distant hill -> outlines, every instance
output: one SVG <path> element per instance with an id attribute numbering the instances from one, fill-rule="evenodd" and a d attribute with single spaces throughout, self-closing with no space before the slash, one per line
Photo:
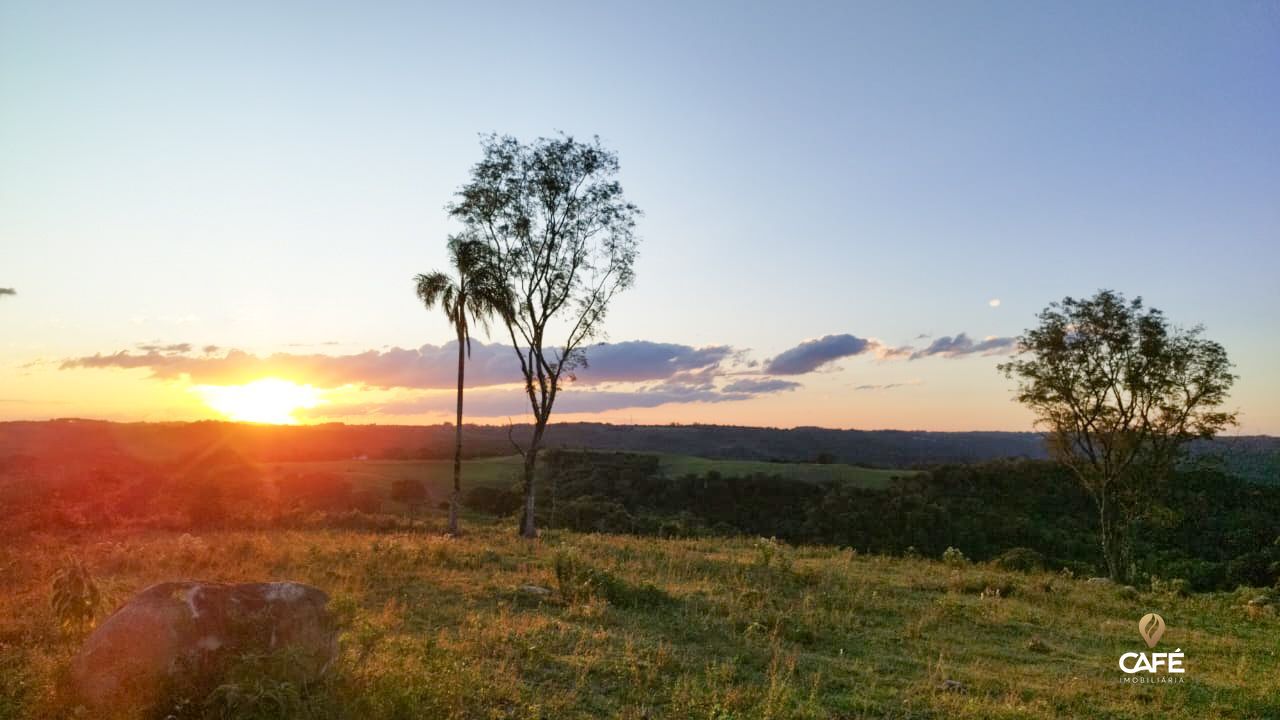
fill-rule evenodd
<path id="1" fill-rule="evenodd" d="M 31 464 L 77 465 L 110 462 L 116 466 L 177 467 L 201 461 L 213 453 L 233 453 L 258 462 L 342 460 L 359 457 L 382 459 L 436 459 L 452 457 L 453 429 L 451 425 L 405 426 L 327 424 L 307 426 L 271 426 L 208 421 L 191 423 L 121 423 L 72 419 L 48 421 L 0 423 L 0 467 Z M 1042 459 L 1047 455 L 1040 435 L 1028 432 L 938 432 L 879 430 L 841 430 L 810 427 L 787 429 L 711 425 L 636 426 L 595 423 L 560 423 L 548 428 L 547 447 L 654 452 L 719 459 L 765 462 L 811 462 L 818 460 L 881 468 L 911 468 L 943 463 L 968 463 L 1000 458 Z M 1264 436 L 1226 438 L 1194 446 L 1194 455 L 1221 464 L 1228 472 L 1257 482 L 1280 483 L 1280 438 Z M 465 425 L 464 446 L 469 457 L 503 456 L 513 454 L 512 438 L 522 443 L 530 430 L 525 424 L 512 427 Z"/>

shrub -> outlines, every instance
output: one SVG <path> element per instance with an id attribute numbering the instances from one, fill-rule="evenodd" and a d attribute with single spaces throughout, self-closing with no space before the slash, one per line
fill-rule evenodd
<path id="1" fill-rule="evenodd" d="M 1090 563 L 1078 561 L 1068 561 L 1063 564 L 1062 571 L 1063 577 L 1074 578 L 1087 578 L 1095 576 L 1097 572 L 1096 566 Z"/>
<path id="2" fill-rule="evenodd" d="M 966 576 L 956 573 L 947 582 L 947 591 L 957 594 L 972 594 L 979 595 L 985 598 L 1006 598 L 1012 595 L 1018 590 L 1018 586 L 1005 578 L 986 576 Z"/>
<path id="3" fill-rule="evenodd" d="M 607 572 L 593 567 L 584 560 L 575 548 L 570 547 L 557 550 L 554 561 L 554 568 L 557 584 L 561 595 L 567 602 L 576 603 L 599 597 L 609 600 L 617 598 L 620 594 L 617 580 Z"/>
<path id="4" fill-rule="evenodd" d="M 1150 580 L 1151 590 L 1157 593 L 1169 593 L 1181 596 L 1185 596 L 1189 594 L 1190 584 L 1187 580 L 1179 578 L 1175 578 L 1163 580 L 1158 577 L 1153 575 Z"/>
<path id="5" fill-rule="evenodd" d="M 634 525 L 632 517 L 620 503 L 598 496 L 588 496 L 563 502 L 555 509 L 556 526 L 581 532 L 624 533 L 633 531 Z"/>
<path id="6" fill-rule="evenodd" d="M 1042 571 L 1046 564 L 1044 556 L 1039 552 L 1029 548 L 1021 547 L 1015 547 L 1003 553 L 995 560 L 995 564 L 1002 569 L 1011 571 L 1024 572 L 1033 572 Z"/>
<path id="7" fill-rule="evenodd" d="M 1266 555 L 1259 552 L 1245 554 L 1228 561 L 1226 571 L 1228 583 L 1232 585 L 1245 585 L 1253 587 L 1258 587 L 1271 585 L 1274 579 L 1270 570 L 1270 564 Z"/>
<path id="8" fill-rule="evenodd" d="M 507 516 L 513 514 L 521 507 L 523 499 L 521 493 L 510 489 L 480 486 L 469 489 L 464 496 L 463 505 L 474 511 L 497 516 Z"/>
<path id="9" fill-rule="evenodd" d="M 760 566 L 767 567 L 771 566 L 773 559 L 780 553 L 781 545 L 775 536 L 768 538 L 759 538 L 752 543 L 757 552 L 757 562 Z"/>
<path id="10" fill-rule="evenodd" d="M 62 567 L 55 572 L 52 583 L 51 605 L 62 632 L 69 636 L 82 634 L 92 627 L 101 602 L 101 595 L 96 583 L 83 562 L 77 558 L 67 558 Z"/>
<path id="11" fill-rule="evenodd" d="M 1162 575 L 1185 579 L 1191 590 L 1198 592 L 1209 591 L 1222 586 L 1226 581 L 1226 564 L 1194 559 L 1185 559 L 1165 562 L 1161 565 Z"/>
<path id="12" fill-rule="evenodd" d="M 967 565 L 969 561 L 962 551 L 955 547 L 949 546 L 942 555 L 942 561 L 947 565 L 955 567 Z"/>

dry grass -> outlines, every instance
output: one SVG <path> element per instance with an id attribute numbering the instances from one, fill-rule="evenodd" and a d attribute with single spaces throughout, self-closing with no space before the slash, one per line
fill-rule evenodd
<path id="1" fill-rule="evenodd" d="M 508 528 L 474 524 L 463 538 L 326 531 L 223 532 L 184 538 L 181 533 L 29 536 L 0 553 L 0 718 L 74 715 L 57 695 L 58 678 L 74 647 L 60 636 L 49 606 L 49 579 L 67 553 L 85 559 L 112 607 L 151 583 L 182 577 L 234 582 L 293 578 L 325 589 L 346 626 L 340 669 L 295 713 L 326 718 L 982 718 L 1280 718 L 1279 624 L 1272 608 L 1246 610 L 1247 592 L 1186 597 L 1148 593 L 1126 598 L 1114 588 L 1050 576 L 1005 573 L 986 566 L 949 567 L 935 562 L 858 555 L 836 549 L 778 547 L 764 552 L 754 540 L 679 540 L 553 533 L 531 545 L 518 540 Z M 1141 686 L 1122 685 L 1116 663 L 1120 653 L 1143 649 L 1135 621 L 1147 611 L 1160 611 L 1169 625 L 1160 649 L 1183 648 L 1188 669 L 1185 685 Z M 587 569 L 588 589 L 563 595 L 557 587 L 555 557 L 566 552 Z M 545 598 L 517 589 L 528 583 L 553 589 Z M 942 680 L 959 681 L 963 692 L 939 691 Z"/>

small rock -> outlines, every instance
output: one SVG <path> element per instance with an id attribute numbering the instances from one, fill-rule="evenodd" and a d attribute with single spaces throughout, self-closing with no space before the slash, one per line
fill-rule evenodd
<path id="1" fill-rule="evenodd" d="M 287 647 L 298 651 L 296 667 L 306 676 L 317 677 L 325 671 L 337 654 L 337 629 L 327 609 L 328 595 L 316 588 L 291 581 L 234 585 L 192 581 L 161 583 L 143 590 L 109 616 L 88 638 L 69 666 L 72 687 L 81 702 L 105 715 L 126 710 L 136 712 L 148 709 L 158 701 L 166 683 L 203 685 L 215 681 L 232 662 L 247 652 L 270 652 Z"/>
<path id="2" fill-rule="evenodd" d="M 937 689 L 944 692 L 961 693 L 967 693 L 967 687 L 961 682 L 949 679 L 944 679 L 937 687 Z"/>
<path id="3" fill-rule="evenodd" d="M 1110 584 L 1114 581 L 1107 577 L 1092 577 L 1087 580 L 1088 583 L 1093 584 Z"/>
<path id="4" fill-rule="evenodd" d="M 1135 586 L 1127 585 L 1118 589 L 1118 593 L 1121 597 L 1128 598 L 1134 598 L 1138 597 L 1139 593 Z"/>
<path id="5" fill-rule="evenodd" d="M 548 588 L 536 585 L 528 584 L 518 586 L 518 591 L 522 593 L 538 597 L 546 597 L 551 595 L 552 591 Z"/>
<path id="6" fill-rule="evenodd" d="M 1248 601 L 1248 605 L 1258 607 L 1264 607 L 1271 604 L 1272 601 L 1270 597 L 1266 595 L 1259 595 Z"/>

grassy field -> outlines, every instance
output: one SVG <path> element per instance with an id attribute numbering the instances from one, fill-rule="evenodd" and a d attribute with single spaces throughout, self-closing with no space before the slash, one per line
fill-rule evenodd
<path id="1" fill-rule="evenodd" d="M 778 475 L 804 482 L 838 481 L 870 488 L 884 487 L 892 477 L 912 475 L 914 471 L 872 469 L 843 464 L 781 463 L 711 459 L 672 454 L 658 454 L 661 472 L 671 477 L 715 471 L 726 477 L 760 474 Z M 403 478 L 422 479 L 437 500 L 446 497 L 452 482 L 452 460 L 343 460 L 338 461 L 271 463 L 265 466 L 271 474 L 327 472 L 339 474 L 350 480 L 355 489 L 374 487 L 388 493 L 393 480 Z M 463 468 L 463 487 L 508 486 L 519 480 L 522 462 L 517 455 L 465 460 Z"/>
<path id="2" fill-rule="evenodd" d="M 832 548 L 792 548 L 749 539 L 680 540 L 552 533 L 531 544 L 515 539 L 510 528 L 471 521 L 463 538 L 328 531 L 226 531 L 191 537 L 173 533 L 37 534 L 0 550 L 0 718 L 75 717 L 55 688 L 75 644 L 59 637 L 49 606 L 49 576 L 68 553 L 85 559 L 112 604 L 157 581 L 189 577 L 223 581 L 296 579 L 327 590 L 345 626 L 341 661 L 324 682 L 263 717 L 350 718 L 696 718 L 709 720 L 797 718 L 1280 718 L 1280 622 L 1272 608 L 1246 608 L 1253 591 L 1187 597 L 1122 589 L 1059 576 L 1006 573 L 989 567 L 867 556 Z M 1136 686 L 1120 683 L 1119 654 L 1146 649 L 1135 629 L 1139 616 L 1159 611 L 1169 624 L 1159 650 L 1186 652 L 1185 684 Z M 579 572 L 558 582 L 556 557 L 572 559 Z M 527 583 L 550 589 L 544 597 L 519 590 Z M 938 689 L 946 679 L 961 683 L 959 692 Z"/>

